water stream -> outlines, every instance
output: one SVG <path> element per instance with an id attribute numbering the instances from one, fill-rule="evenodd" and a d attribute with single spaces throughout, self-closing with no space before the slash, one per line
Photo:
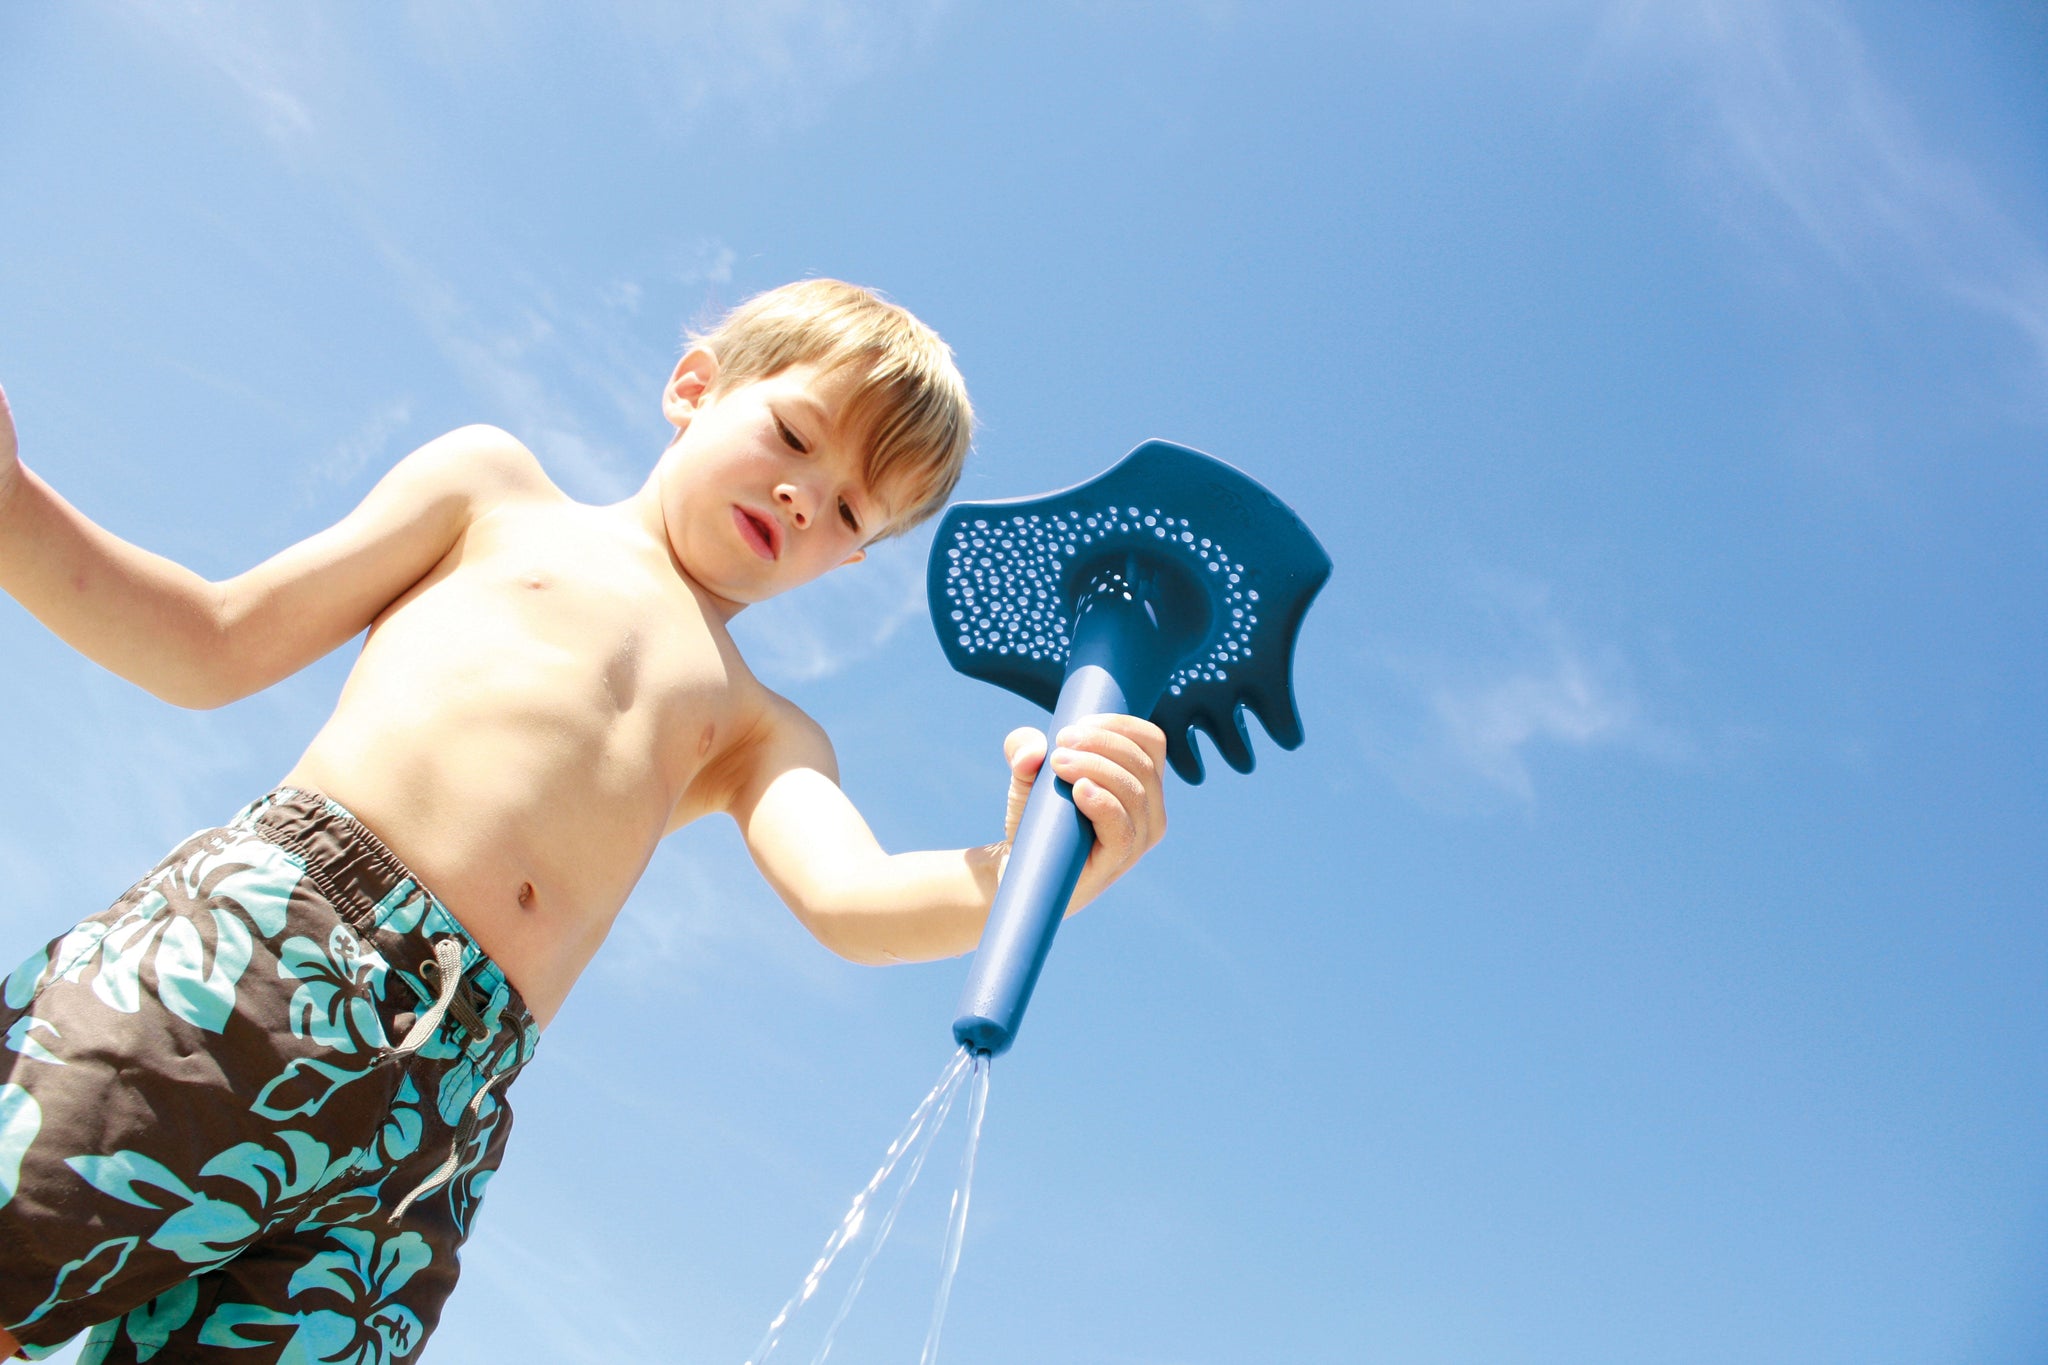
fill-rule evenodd
<path id="1" fill-rule="evenodd" d="M 948 1231 L 941 1266 L 941 1276 L 933 1313 L 919 1365 L 935 1365 L 940 1336 L 958 1264 L 965 1229 L 975 1163 L 986 1105 L 991 1057 L 986 1053 L 976 1053 L 973 1059 L 968 1136 L 949 1214 Z"/>
<path id="2" fill-rule="evenodd" d="M 887 1151 L 880 1167 L 855 1198 L 797 1291 L 775 1317 L 746 1365 L 767 1365 L 792 1319 L 813 1299 L 834 1262 L 866 1231 L 876 1198 L 908 1155 L 910 1161 L 904 1178 L 874 1228 L 874 1234 L 810 1364 L 824 1365 L 843 1326 L 963 1086 L 969 1090 L 969 1134 L 950 1208 L 938 1290 L 920 1365 L 935 1365 L 942 1326 L 959 1261 L 976 1156 L 985 1113 L 991 1058 L 963 1046 L 958 1050 Z"/>

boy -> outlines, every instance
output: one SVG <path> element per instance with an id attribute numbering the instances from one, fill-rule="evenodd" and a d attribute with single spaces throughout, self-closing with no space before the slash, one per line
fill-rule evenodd
<path id="1" fill-rule="evenodd" d="M 40 1354 L 91 1326 L 86 1361 L 400 1361 L 416 1356 L 456 1278 L 456 1255 L 511 1126 L 503 1092 L 600 943 L 662 836 L 712 811 L 734 817 L 759 868 L 809 931 L 841 956 L 876 963 L 957 955 L 975 946 L 1008 846 L 887 856 L 837 786 L 832 747 L 816 723 L 750 676 L 725 627 L 737 612 L 846 563 L 937 510 L 956 480 L 972 426 L 965 390 L 943 342 L 909 314 L 853 286 L 818 279 L 772 291 L 743 305 L 683 355 L 661 398 L 676 433 L 642 490 L 611 508 L 571 503 L 516 440 L 494 428 L 463 428 L 404 458 L 345 520 L 220 585 L 115 539 L 70 508 L 20 463 L 11 419 L 0 397 L 0 585 L 60 636 L 106 667 L 183 706 L 216 706 L 263 688 L 368 630 L 334 712 L 278 790 L 182 846 L 112 908 L 59 938 L 6 979 L 0 1018 L 0 1355 Z M 1163 833 L 1163 734 L 1131 717 L 1099 717 L 1060 736 L 1051 760 L 1098 831 L 1074 906 L 1126 871 Z M 1009 736 L 1010 832 L 1044 750 L 1028 729 Z"/>

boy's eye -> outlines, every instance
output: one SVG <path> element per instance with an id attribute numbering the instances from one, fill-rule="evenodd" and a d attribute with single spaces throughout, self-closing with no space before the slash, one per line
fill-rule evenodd
<path id="1" fill-rule="evenodd" d="M 842 518 L 849 530 L 857 534 L 860 532 L 860 524 L 850 505 L 842 498 L 839 502 L 839 508 Z"/>
<path id="2" fill-rule="evenodd" d="M 793 450 L 799 453 L 809 453 L 801 439 L 778 415 L 774 419 L 776 428 L 782 440 Z"/>

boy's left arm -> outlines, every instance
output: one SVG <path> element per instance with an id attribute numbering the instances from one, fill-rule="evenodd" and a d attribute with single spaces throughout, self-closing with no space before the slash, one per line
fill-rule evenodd
<path id="1" fill-rule="evenodd" d="M 1004 840 L 970 849 L 887 854 L 837 782 L 836 760 L 823 730 L 792 706 L 777 717 L 762 741 L 730 807 L 756 864 L 799 919 L 825 946 L 849 960 L 872 963 L 932 960 L 967 953 L 977 946 L 1029 789 L 1045 757 L 1045 737 L 1028 727 L 1012 732 L 1004 742 L 1011 773 Z M 1096 837 L 1067 913 L 1080 909 L 1137 862 L 1164 835 L 1165 736 L 1150 722 L 1129 716 L 1103 715 L 1087 718 L 1061 733 L 1052 757 L 1053 771 L 1073 785 L 1076 807 L 1091 820 Z"/>

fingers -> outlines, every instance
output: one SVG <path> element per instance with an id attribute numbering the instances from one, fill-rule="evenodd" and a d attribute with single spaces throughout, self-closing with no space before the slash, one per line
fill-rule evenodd
<path id="1" fill-rule="evenodd" d="M 1092 732 L 1106 732 L 1134 745 L 1143 753 L 1152 772 L 1163 771 L 1166 760 L 1167 739 L 1163 729 L 1148 720 L 1119 713 L 1105 713 L 1082 717 L 1064 730 L 1058 738 L 1062 745 L 1077 744 Z"/>
<path id="2" fill-rule="evenodd" d="M 1106 715 L 1087 717 L 1062 731 L 1051 760 L 1054 771 L 1073 786 L 1075 805 L 1094 827 L 1100 855 L 1107 855 L 1103 871 L 1114 877 L 1163 838 L 1166 824 L 1163 796 L 1165 735 L 1152 723 L 1130 716 Z"/>
<path id="3" fill-rule="evenodd" d="M 1103 789 L 1115 796 L 1149 827 L 1163 811 L 1157 797 L 1162 785 L 1166 746 L 1164 732 L 1148 721 L 1124 715 L 1086 716 L 1061 730 L 1052 757 L 1053 770 L 1071 784 Z M 1008 737 L 1005 748 L 1015 775 L 1030 776 L 1044 761 L 1044 738 L 1036 731 L 1021 728 Z"/>
<path id="4" fill-rule="evenodd" d="M 1158 726 L 1140 718 L 1115 713 L 1084 716 L 1061 730 L 1050 758 L 1051 770 L 1070 784 L 1074 805 L 1092 826 L 1095 840 L 1070 910 L 1085 904 L 1159 842 L 1167 829 L 1162 785 L 1166 762 L 1166 736 Z M 1004 747 L 1012 777 L 1006 820 L 1006 835 L 1013 839 L 1035 778 L 1047 762 L 1045 734 L 1023 726 L 1006 736 Z"/>

